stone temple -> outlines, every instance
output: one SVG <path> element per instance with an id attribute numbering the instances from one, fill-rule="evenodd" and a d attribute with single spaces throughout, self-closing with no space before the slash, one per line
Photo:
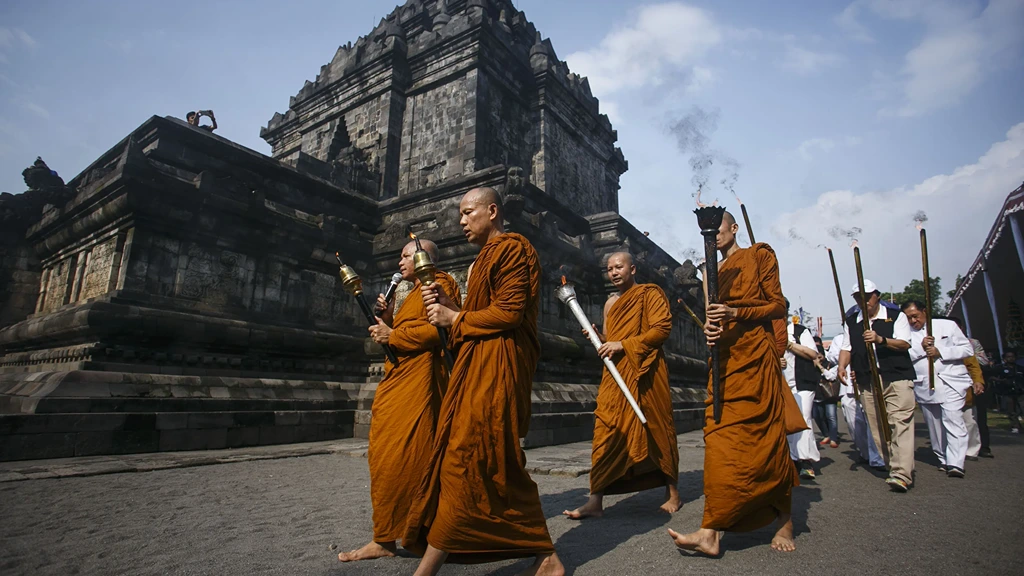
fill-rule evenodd
<path id="1" fill-rule="evenodd" d="M 696 307 L 699 287 L 691 261 L 681 265 L 618 214 L 619 177 L 628 168 L 612 128 L 585 79 L 570 71 L 551 45 L 509 0 L 409 0 L 358 41 L 344 45 L 260 132 L 272 148 L 271 158 L 170 117 L 152 117 L 66 184 L 40 160 L 24 172 L 29 191 L 0 198 L 0 460 L 177 450 L 206 449 L 367 436 L 373 393 L 382 371 L 381 350 L 366 338 L 365 319 L 338 279 L 335 251 L 361 274 L 371 294 L 383 288 L 393 272 L 408 229 L 439 244 L 442 266 L 462 282 L 477 249 L 465 243 L 458 221 L 457 200 L 472 187 L 493 186 L 504 196 L 509 228 L 530 238 L 543 260 L 542 356 L 533 387 L 533 415 L 526 447 L 589 439 L 602 365 L 574 319 L 553 296 L 564 265 L 590 318 L 599 323 L 609 286 L 602 274 L 602 257 L 618 249 L 633 252 L 642 281 L 660 283 L 675 303 L 681 296 Z M 667 347 L 679 430 L 699 427 L 703 411 L 706 350 L 698 327 L 680 311 Z"/>

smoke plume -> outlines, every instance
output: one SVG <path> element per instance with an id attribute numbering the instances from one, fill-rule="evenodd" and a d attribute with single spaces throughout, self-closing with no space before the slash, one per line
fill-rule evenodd
<path id="1" fill-rule="evenodd" d="M 849 229 L 843 228 L 839 226 L 833 226 L 828 229 L 828 233 L 834 240 L 844 240 L 855 241 L 859 235 L 864 231 L 858 227 L 853 227 Z"/>
<path id="2" fill-rule="evenodd" d="M 700 195 L 707 188 L 712 167 L 716 164 L 723 168 L 725 175 L 721 181 L 723 187 L 735 196 L 734 188 L 738 178 L 739 163 L 718 151 L 711 148 L 711 136 L 717 128 L 719 114 L 717 110 L 709 112 L 694 105 L 688 114 L 669 123 L 668 130 L 676 139 L 681 153 L 689 155 L 689 162 L 693 175 L 691 182 L 696 190 L 693 195 L 699 201 Z"/>

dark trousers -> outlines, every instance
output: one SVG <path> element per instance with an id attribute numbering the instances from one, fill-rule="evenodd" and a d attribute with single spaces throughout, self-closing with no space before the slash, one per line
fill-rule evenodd
<path id="1" fill-rule="evenodd" d="M 813 408 L 813 418 L 823 437 L 827 437 L 831 442 L 838 442 L 838 434 L 837 407 L 835 402 L 815 402 Z"/>
<path id="2" fill-rule="evenodd" d="M 1020 418 L 1022 414 L 1021 404 L 1019 395 L 1002 395 L 1002 406 L 1010 423 L 1011 428 L 1018 429 L 1021 427 Z"/>

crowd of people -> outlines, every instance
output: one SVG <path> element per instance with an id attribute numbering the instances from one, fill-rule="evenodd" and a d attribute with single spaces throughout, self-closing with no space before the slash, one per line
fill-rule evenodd
<path id="1" fill-rule="evenodd" d="M 939 464 L 939 470 L 954 478 L 965 477 L 965 462 L 993 456 L 989 443 L 988 412 L 992 407 L 1006 413 L 1012 434 L 1020 433 L 1021 397 L 1024 392 L 1024 375 L 1013 351 L 1004 353 L 1001 363 L 993 363 L 978 340 L 966 337 L 960 318 L 933 317 L 931 337 L 927 331 L 928 309 L 923 302 L 911 300 L 899 305 L 881 300 L 875 285 L 869 280 L 865 282 L 869 296 L 867 308 L 872 317 L 873 328 L 866 337 L 886 347 L 878 356 L 878 369 L 886 416 L 895 437 L 888 447 L 896 451 L 888 461 L 876 448 L 880 439 L 874 428 L 878 419 L 868 416 L 880 414 L 871 395 L 867 401 L 858 401 L 857 380 L 874 378 L 872 371 L 861 363 L 860 373 L 855 368 L 855 355 L 843 356 L 843 350 L 852 353 L 855 347 L 849 344 L 851 321 L 861 323 L 859 305 L 850 310 L 843 331 L 832 339 L 826 351 L 820 343 L 814 366 L 820 371 L 814 424 L 822 438 L 818 446 L 838 448 L 837 405 L 842 407 L 845 420 L 861 462 L 879 470 L 890 470 L 891 476 L 887 481 L 896 491 L 905 492 L 913 485 L 913 462 L 913 412 L 915 407 L 920 409 L 929 431 L 929 440 Z M 794 331 L 800 333 L 802 328 L 794 317 Z M 853 291 L 855 298 L 861 292 L 858 284 Z"/>
<path id="2" fill-rule="evenodd" d="M 716 349 L 720 376 L 725 383 L 716 412 L 710 373 L 705 417 L 704 506 L 702 524 L 693 532 L 667 531 L 678 548 L 711 556 L 719 555 L 724 531 L 749 531 L 776 524 L 770 547 L 783 553 L 796 549 L 791 514 L 793 488 L 814 476 L 821 449 L 838 447 L 837 408 L 841 407 L 859 454 L 867 466 L 887 471 L 890 489 L 905 493 L 914 485 L 914 410 L 921 405 L 941 469 L 952 478 L 963 478 L 966 458 L 991 457 L 985 408 L 996 393 L 1018 428 L 1020 378 L 1013 356 L 994 367 L 952 321 L 934 317 L 930 336 L 924 328 L 928 312 L 921 302 L 888 305 L 870 280 L 852 290 L 858 305 L 845 319 L 844 330 L 826 346 L 805 327 L 788 321 L 775 252 L 765 243 L 742 248 L 736 243 L 737 223 L 726 211 L 716 241 L 720 253 L 718 303 L 707 303 L 704 333 L 709 349 Z M 526 470 L 526 457 L 519 443 L 530 423 L 532 378 L 541 352 L 538 328 L 540 257 L 525 237 L 504 230 L 504 209 L 499 194 L 489 187 L 469 190 L 459 203 L 460 222 L 468 242 L 481 248 L 467 275 L 465 296 L 451 275 L 439 270 L 429 286 L 417 278 L 415 262 L 421 249 L 437 264 L 437 246 L 425 239 L 405 245 L 398 264 L 401 277 L 415 286 L 396 312 L 390 298 L 379 296 L 377 325 L 368 328 L 372 339 L 394 351 L 397 362 L 388 361 L 373 402 L 369 454 L 374 533 L 366 546 L 337 555 L 344 562 L 395 556 L 399 546 L 421 557 L 416 575 L 435 575 L 446 562 L 471 563 L 534 557 L 525 574 L 558 576 L 566 572 L 550 538 L 537 487 Z M 669 301 L 658 285 L 638 283 L 631 254 L 620 252 L 608 256 L 605 271 L 615 291 L 605 304 L 598 352 L 618 373 L 605 368 L 597 397 L 588 500 L 563 514 L 574 521 L 602 516 L 604 495 L 664 489 L 663 513 L 673 513 L 683 505 L 677 488 L 679 461 L 666 358 L 662 348 L 673 329 Z M 984 370 L 998 385 L 986 390 Z M 824 438 L 816 440 L 812 422 L 816 421 Z M 454 364 L 445 362 L 444 348 L 454 356 Z"/>

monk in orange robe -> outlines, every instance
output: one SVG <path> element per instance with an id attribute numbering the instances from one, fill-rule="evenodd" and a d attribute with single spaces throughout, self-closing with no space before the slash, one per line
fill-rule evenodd
<path id="1" fill-rule="evenodd" d="M 408 503 L 430 470 L 430 458 L 438 415 L 448 376 L 440 351 L 441 342 L 437 329 L 428 322 L 426 310 L 414 271 L 413 256 L 416 250 L 416 242 L 410 242 L 402 250 L 399 267 L 403 280 L 416 284 L 395 315 L 393 311 L 394 302 L 386 302 L 383 295 L 378 296 L 378 310 L 382 311 L 376 325 L 369 328 L 371 338 L 378 343 L 391 345 L 400 364 L 385 363 L 385 377 L 378 386 L 373 401 L 368 457 L 370 473 L 370 489 L 373 508 L 373 540 L 358 550 L 339 553 L 339 560 L 345 562 L 394 556 L 397 542 L 404 536 L 407 520 Z M 434 279 L 454 300 L 459 301 L 458 285 L 449 274 L 438 270 Z M 423 239 L 421 245 L 435 263 L 439 260 L 437 249 L 433 242 Z"/>
<path id="2" fill-rule="evenodd" d="M 716 241 L 722 256 L 719 266 L 719 304 L 709 305 L 705 330 L 708 346 L 718 346 L 723 395 L 721 422 L 714 423 L 710 394 L 711 379 L 706 411 L 704 480 L 705 506 L 701 530 L 685 535 L 668 530 L 679 548 L 714 556 L 719 554 L 723 531 L 751 531 L 768 525 L 778 518 L 780 526 L 771 542 L 772 549 L 789 552 L 795 549 L 791 513 L 792 488 L 799 485 L 797 471 L 789 455 L 786 434 L 807 428 L 802 415 L 784 379 L 780 367 L 775 320 L 784 318 L 786 311 L 775 254 L 768 245 L 761 243 L 741 250 L 734 241 L 739 226 L 727 211 Z"/>
<path id="3" fill-rule="evenodd" d="M 573 520 L 603 515 L 603 495 L 634 492 L 666 486 L 666 500 L 661 509 L 672 514 L 680 508 L 678 488 L 678 452 L 667 366 L 662 347 L 671 333 L 672 321 L 668 300 L 661 288 L 654 284 L 637 284 L 635 280 L 636 269 L 630 254 L 620 251 L 609 256 L 606 267 L 609 279 L 618 292 L 606 301 L 604 315 L 606 340 L 598 351 L 599 355 L 613 359 L 620 374 L 648 421 L 647 425 L 642 424 L 606 368 L 603 374 L 597 400 L 590 479 L 591 494 L 587 504 L 575 510 L 562 512 Z"/>
<path id="4" fill-rule="evenodd" d="M 434 576 L 446 560 L 467 563 L 533 556 L 536 562 L 523 574 L 546 576 L 562 576 L 565 570 L 555 552 L 546 524 L 537 487 L 526 471 L 520 439 L 526 435 L 531 413 L 532 380 L 540 350 L 537 321 L 541 270 L 537 253 L 523 236 L 504 232 L 502 200 L 492 188 L 477 188 L 467 193 L 460 202 L 461 224 L 469 242 L 482 248 L 469 271 L 466 301 L 461 309 L 448 295 L 432 286 L 421 288 L 431 324 L 451 329 L 449 343 L 456 357 L 438 422 L 431 473 L 410 503 L 408 527 L 402 546 L 424 554 L 416 576 Z"/>

